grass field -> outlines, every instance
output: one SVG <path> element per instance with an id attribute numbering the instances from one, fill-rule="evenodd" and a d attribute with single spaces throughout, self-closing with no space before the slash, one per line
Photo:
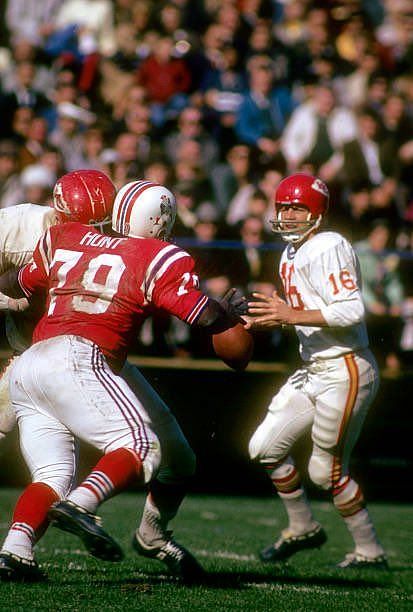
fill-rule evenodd
<path id="1" fill-rule="evenodd" d="M 37 558 L 49 575 L 49 583 L 33 585 L 0 583 L 0 610 L 51 610 L 150 611 L 179 610 L 296 611 L 413 610 L 413 531 L 412 506 L 392 504 L 371 504 L 371 511 L 382 540 L 387 550 L 391 567 L 390 572 L 337 570 L 334 566 L 351 548 L 350 538 L 331 506 L 323 502 L 314 503 L 315 514 L 328 531 L 329 541 L 320 551 L 301 552 L 284 565 L 269 566 L 259 562 L 255 553 L 261 546 L 269 543 L 284 525 L 284 516 L 278 499 L 235 497 L 191 496 L 186 500 L 174 525 L 176 537 L 194 552 L 209 573 L 206 583 L 201 586 L 184 586 L 166 573 L 161 563 L 138 557 L 130 548 L 130 538 L 143 504 L 143 495 L 129 493 L 110 500 L 101 510 L 106 529 L 124 546 L 125 560 L 114 564 L 99 562 L 85 552 L 76 538 L 51 528 L 38 545 Z M 1 535 L 3 539 L 19 490 L 2 489 L 0 495 Z"/>

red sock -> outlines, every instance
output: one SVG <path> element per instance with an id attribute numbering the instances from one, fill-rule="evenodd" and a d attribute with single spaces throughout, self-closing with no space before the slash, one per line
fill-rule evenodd
<path id="1" fill-rule="evenodd" d="M 81 483 L 80 487 L 84 487 L 94 493 L 100 503 L 136 482 L 139 482 L 143 476 L 143 470 L 141 460 L 135 452 L 129 449 L 121 448 L 107 454 L 101 458 L 87 478 Z"/>
<path id="2" fill-rule="evenodd" d="M 18 500 L 15 507 L 12 520 L 13 523 L 24 523 L 30 526 L 33 530 L 35 535 L 36 541 L 42 536 L 49 523 L 47 516 L 48 511 L 51 505 L 60 499 L 59 495 L 48 485 L 40 482 L 36 482 L 29 485 L 22 494 Z"/>

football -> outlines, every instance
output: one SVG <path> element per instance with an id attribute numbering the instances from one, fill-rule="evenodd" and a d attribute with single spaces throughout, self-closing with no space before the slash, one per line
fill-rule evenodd
<path id="1" fill-rule="evenodd" d="M 245 328 L 241 323 L 237 323 L 236 325 L 222 332 L 212 335 L 212 342 L 215 353 L 220 358 L 230 367 L 235 370 L 244 370 L 247 366 L 252 356 L 254 344 L 253 337 Z"/>

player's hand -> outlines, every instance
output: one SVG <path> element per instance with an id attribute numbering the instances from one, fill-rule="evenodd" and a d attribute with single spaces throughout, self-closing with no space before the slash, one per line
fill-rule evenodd
<path id="1" fill-rule="evenodd" d="M 248 315 L 242 318 L 247 321 L 246 329 L 265 330 L 287 324 L 291 324 L 294 311 L 286 302 L 279 297 L 275 290 L 271 296 L 256 292 L 252 294 L 256 301 L 248 302 Z"/>
<path id="2" fill-rule="evenodd" d="M 234 316 L 238 318 L 244 318 L 248 311 L 248 303 L 246 298 L 237 288 L 232 288 L 227 291 L 223 297 L 219 299 L 219 302 L 226 312 L 230 315 Z"/>
<path id="3" fill-rule="evenodd" d="M 25 310 L 29 307 L 29 303 L 26 298 L 22 298 L 18 299 L 12 298 L 0 292 L 0 311 L 8 311 L 19 312 Z"/>

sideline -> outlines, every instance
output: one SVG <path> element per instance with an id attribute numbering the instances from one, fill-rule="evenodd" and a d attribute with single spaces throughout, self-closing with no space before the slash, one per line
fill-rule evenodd
<path id="1" fill-rule="evenodd" d="M 189 357 L 151 357 L 131 354 L 127 357 L 129 362 L 140 367 L 149 368 L 203 371 L 225 371 L 232 372 L 231 368 L 227 367 L 220 359 L 200 359 Z M 287 374 L 291 372 L 293 367 L 291 364 L 280 362 L 273 362 L 251 361 L 244 373 L 276 373 Z M 413 377 L 413 368 L 403 368 L 399 371 L 394 371 L 387 368 L 380 371 L 382 379 L 400 380 Z M 10 350 L 4 349 L 0 351 L 0 361 L 9 359 L 13 355 Z"/>

